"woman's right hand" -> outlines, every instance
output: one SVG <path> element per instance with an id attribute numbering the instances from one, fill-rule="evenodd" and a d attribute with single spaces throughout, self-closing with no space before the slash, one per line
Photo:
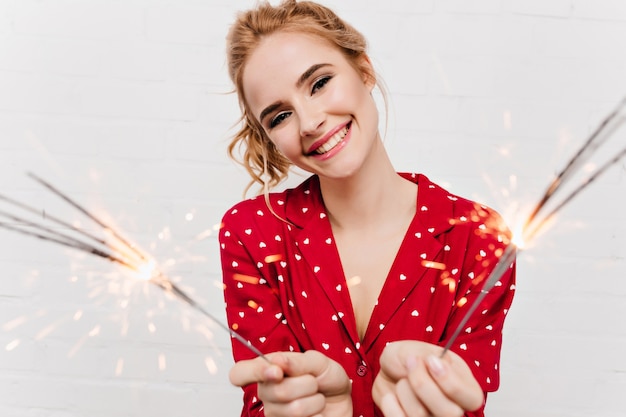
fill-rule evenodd
<path id="1" fill-rule="evenodd" d="M 270 417 L 352 417 L 351 384 L 345 370 L 336 362 L 316 350 L 302 353 L 296 352 L 276 352 L 265 355 L 270 363 L 261 357 L 237 362 L 230 372 L 230 380 L 232 384 L 242 387 L 256 382 L 259 399 L 263 402 L 265 416 Z"/>

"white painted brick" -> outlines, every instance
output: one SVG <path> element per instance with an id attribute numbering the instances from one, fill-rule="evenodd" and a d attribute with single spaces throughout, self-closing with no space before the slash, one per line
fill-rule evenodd
<path id="1" fill-rule="evenodd" d="M 147 8 L 145 16 L 146 35 L 147 39 L 155 41 L 208 45 L 216 42 L 221 44 L 224 39 L 230 23 L 234 20 L 235 14 L 231 8 L 222 7 L 198 6 L 194 7 L 167 5 L 158 5 Z"/>
<path id="2" fill-rule="evenodd" d="M 533 31 L 533 35 L 536 51 L 543 55 L 552 56 L 584 58 L 588 60 L 613 58 L 618 61 L 624 61 L 623 56 L 617 52 L 624 46 L 623 40 L 626 35 L 626 24 L 615 22 L 580 20 L 551 20 L 547 19 L 535 22 Z"/>
<path id="3" fill-rule="evenodd" d="M 182 161 L 193 161 L 199 163 L 207 163 L 221 165 L 225 164 L 226 150 L 230 141 L 230 135 L 226 135 L 223 130 L 215 128 L 205 131 L 198 131 L 195 128 L 191 129 L 184 127 L 174 129 L 170 130 L 165 145 L 166 152 L 169 157 Z"/>
<path id="4" fill-rule="evenodd" d="M 78 75 L 100 75 L 106 67 L 106 58 L 102 52 L 102 45 L 91 41 L 59 39 L 48 39 L 50 38 L 16 36 L 1 42 L 0 69 L 33 72 L 43 72 L 51 74 Z"/>
<path id="5" fill-rule="evenodd" d="M 510 0 L 510 8 L 514 13 L 553 17 L 567 17 L 571 15 L 572 9 L 572 0 L 553 0 L 549 1 L 535 0 Z"/>
<path id="6" fill-rule="evenodd" d="M 84 2 L 68 0 L 58 0 L 47 2 L 40 2 L 33 0 L 26 0 L 15 3 L 12 19 L 15 32 L 20 34 L 53 36 L 94 39 L 135 39 L 141 34 L 143 9 L 135 5 L 127 3 L 115 3 L 99 0 Z"/>
<path id="7" fill-rule="evenodd" d="M 198 114 L 198 90 L 187 86 L 133 83 L 99 82 L 85 81 L 79 83 L 75 88 L 75 93 L 80 105 L 82 115 L 129 118 L 176 120 L 194 120 Z"/>
<path id="8" fill-rule="evenodd" d="M 500 13 L 502 9 L 500 0 L 472 0 L 468 1 L 464 0 L 446 0 L 437 3 L 438 5 L 443 4 L 443 8 L 447 12 L 469 14 L 496 14 Z"/>
<path id="9" fill-rule="evenodd" d="M 405 57 L 401 62 L 391 60 L 387 65 L 387 70 L 382 74 L 382 78 L 386 84 L 390 93 L 406 94 L 413 95 L 424 95 L 428 90 L 429 70 L 432 65 L 432 60 L 427 56 L 413 55 L 412 59 L 407 63 Z"/>
<path id="10" fill-rule="evenodd" d="M 23 175 L 31 169 L 107 220 L 160 261 L 168 275 L 221 322 L 225 319 L 216 226 L 227 208 L 241 199 L 248 175 L 227 158 L 225 150 L 240 112 L 225 69 L 224 38 L 237 9 L 254 5 L 254 0 L 207 2 L 203 0 L 111 2 L 79 0 L 0 1 L 0 191 L 98 232 L 92 222 Z M 510 219 L 539 198 L 550 180 L 602 118 L 625 93 L 621 1 L 456 1 L 395 2 L 330 0 L 325 2 L 362 30 L 370 42 L 372 60 L 390 86 L 392 106 L 386 144 L 397 169 L 422 172 L 451 191 L 487 203 Z M 101 417 L 238 415 L 241 402 L 240 390 L 229 385 L 226 374 L 232 363 L 229 336 L 195 310 L 152 285 L 143 284 L 109 261 L 0 230 L 0 268 L 10 280 L 0 282 L 0 415 L 20 417 Z M 622 161 L 562 211 L 554 225 L 518 258 L 518 293 L 505 328 L 501 390 L 488 401 L 488 414 L 516 417 L 622 416 L 624 329 L 609 318 L 623 316 L 626 233 L 622 216 L 626 179 Z M 623 147 L 624 129 L 598 155 L 598 160 Z M 281 188 L 297 184 L 304 178 L 294 175 Z M 206 358 L 215 360 L 215 375 L 206 368 Z M 122 375 L 115 375 L 119 359 L 124 359 Z M 72 359 L 66 355 L 85 337 Z M 517 176 L 517 187 L 513 189 L 509 177 Z M 127 297 L 132 303 L 124 309 L 120 304 Z M 98 325 L 98 334 L 84 337 Z M 159 371 L 161 354 L 167 366 Z"/>
<path id="11" fill-rule="evenodd" d="M 573 11 L 572 15 L 575 17 L 586 19 L 621 20 L 622 21 L 626 20 L 626 5 L 623 1 L 617 0 L 573 0 Z"/>
<path id="12" fill-rule="evenodd" d="M 417 129 L 429 131 L 449 132 L 455 130 L 454 121 L 458 114 L 460 100 L 453 97 L 441 97 L 431 98 L 397 95 L 392 97 L 393 107 L 393 112 L 391 117 L 395 118 L 395 122 L 398 129 Z"/>
<path id="13" fill-rule="evenodd" d="M 0 288 L 0 296 L 10 298 L 21 298 L 28 297 L 33 295 L 32 280 L 34 279 L 33 274 L 32 267 L 28 267 L 21 263 L 7 262 L 5 265 L 5 275 L 11 279 L 7 279 Z M 5 242 L 10 242 L 14 239 L 9 230 L 0 229 L 0 238 Z M 3 260 L 10 261 L 11 257 L 9 252 L 4 254 L 0 255 L 0 259 Z M 3 222 L 8 221 L 2 216 L 0 221 Z"/>
<path id="14" fill-rule="evenodd" d="M 483 97 L 492 95 L 495 91 L 494 82 L 494 76 L 495 68 L 493 64 L 493 59 L 488 57 L 456 57 L 440 56 L 434 55 L 430 67 L 429 86 L 429 90 L 432 95 Z"/>
<path id="15" fill-rule="evenodd" d="M 210 74 L 217 68 L 216 62 L 225 60 L 225 53 L 223 45 L 218 46 L 210 45 L 173 44 L 149 42 L 138 42 L 130 44 L 113 44 L 104 49 L 108 55 L 106 63 L 110 70 L 110 75 L 115 78 L 158 81 L 169 80 L 178 82 L 207 84 L 214 81 Z"/>
<path id="16" fill-rule="evenodd" d="M 4 330 L 0 340 L 0 367 L 5 371 L 16 372 L 14 371 L 36 372 L 41 364 L 38 360 L 38 346 L 30 339 L 16 337 L 10 332 Z"/>
<path id="17" fill-rule="evenodd" d="M 1 71 L 0 76 L 0 110 L 8 110 L 14 112 L 30 112 L 60 114 L 67 114 L 73 112 L 76 108 L 72 88 L 72 81 L 65 78 L 50 76 L 42 76 Z"/>
<path id="18" fill-rule="evenodd" d="M 424 14 L 433 13 L 435 6 L 435 0 L 400 0 L 398 1 L 390 2 L 383 5 L 379 2 L 373 1 L 384 11 L 395 14 Z"/>
<path id="19" fill-rule="evenodd" d="M 455 54 L 463 56 L 490 55 L 528 55 L 534 53 L 532 38 L 527 33 L 532 30 L 533 22 L 515 15 L 492 15 L 488 16 L 445 14 L 432 17 L 423 17 L 421 22 L 412 22 L 423 33 L 413 41 L 419 51 L 424 51 L 430 54 L 437 52 L 441 54 Z M 406 19 L 411 22 L 415 19 Z"/>
<path id="20" fill-rule="evenodd" d="M 9 2 L 5 1 L 0 6 L 0 40 L 4 40 L 5 34 L 9 31 L 11 24 L 10 25 L 9 10 L 10 6 Z"/>

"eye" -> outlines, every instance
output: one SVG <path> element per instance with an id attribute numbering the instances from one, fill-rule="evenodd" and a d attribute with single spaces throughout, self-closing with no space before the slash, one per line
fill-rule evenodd
<path id="1" fill-rule="evenodd" d="M 324 76 L 316 81 L 313 85 L 311 93 L 313 94 L 315 93 L 322 88 L 329 82 L 332 77 L 330 76 Z"/>
<path id="2" fill-rule="evenodd" d="M 292 113 L 288 112 L 281 112 L 271 119 L 269 125 L 270 128 L 273 128 L 277 126 L 285 120 Z"/>

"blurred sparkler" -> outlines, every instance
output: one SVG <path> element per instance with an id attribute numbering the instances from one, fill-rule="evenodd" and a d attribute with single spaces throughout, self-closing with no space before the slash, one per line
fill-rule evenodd
<path id="1" fill-rule="evenodd" d="M 626 96 L 601 122 L 565 166 L 549 184 L 545 191 L 524 222 L 518 235 L 514 235 L 500 256 L 492 272 L 486 277 L 476 277 L 476 284 L 485 281 L 480 293 L 468 307 L 460 323 L 455 329 L 443 349 L 441 356 L 445 355 L 466 326 L 467 322 L 485 297 L 511 266 L 518 252 L 530 243 L 555 215 L 600 176 L 626 156 L 626 146 L 620 150 L 590 174 L 578 185 L 559 200 L 554 201 L 558 191 L 562 189 L 588 160 L 621 126 L 626 120 Z M 495 225 L 494 229 L 497 231 L 501 225 Z"/>
<path id="2" fill-rule="evenodd" d="M 112 236 L 112 240 L 102 239 L 84 230 L 54 216 L 44 213 L 44 218 L 75 233 L 81 237 L 76 237 L 66 232 L 62 232 L 0 209 L 0 216 L 12 222 L 0 222 L 0 227 L 11 231 L 68 247 L 102 258 L 131 270 L 137 278 L 151 282 L 166 292 L 173 295 L 208 318 L 245 346 L 256 355 L 267 360 L 263 353 L 237 332 L 226 325 L 210 313 L 159 270 L 156 261 L 137 247 L 109 225 L 105 223 L 78 203 L 43 179 L 29 172 L 30 177 L 69 204 L 98 225 L 106 235 Z M 42 213 L 33 207 L 11 198 L 0 194 L 0 200 L 30 213 L 39 214 Z"/>
<path id="3" fill-rule="evenodd" d="M 69 204 L 99 226 L 107 235 L 112 236 L 113 240 L 102 239 L 82 229 L 44 212 L 44 218 L 81 237 L 77 237 L 0 209 L 0 216 L 11 222 L 0 222 L 0 228 L 72 248 L 107 260 L 120 265 L 132 271 L 137 277 L 151 282 L 167 293 L 171 294 L 208 318 L 222 328 L 256 355 L 269 361 L 266 356 L 238 333 L 224 324 L 210 313 L 159 270 L 155 260 L 75 201 L 43 179 L 29 172 L 30 177 Z M 500 255 L 497 263 L 489 276 L 475 277 L 475 285 L 484 282 L 481 292 L 467 308 L 461 321 L 448 340 L 441 354 L 442 357 L 451 347 L 483 299 L 511 266 L 517 253 L 533 239 L 559 211 L 607 170 L 626 156 L 626 146 L 589 175 L 586 179 L 558 201 L 553 201 L 558 192 L 591 156 L 625 121 L 626 97 L 600 124 L 591 134 L 582 146 L 550 183 L 524 223 L 519 234 L 514 234 Z M 11 198 L 0 194 L 0 200 L 24 211 L 37 214 L 42 213 L 33 207 Z M 500 232 L 502 224 L 488 226 L 488 232 Z M 438 263 L 428 262 L 427 267 L 442 269 L 446 267 Z M 243 277 L 239 279 L 258 282 L 257 277 Z M 355 277 L 349 284 L 358 284 L 361 278 Z"/>

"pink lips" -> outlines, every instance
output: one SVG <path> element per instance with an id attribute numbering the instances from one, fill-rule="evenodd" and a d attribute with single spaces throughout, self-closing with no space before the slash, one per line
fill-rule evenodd
<path id="1" fill-rule="evenodd" d="M 350 134 L 351 121 L 350 121 L 336 127 L 330 131 L 311 146 L 307 155 L 322 159 L 327 159 L 336 154 L 339 150 L 345 146 L 349 138 Z M 323 151 L 322 154 L 318 152 Z"/>

